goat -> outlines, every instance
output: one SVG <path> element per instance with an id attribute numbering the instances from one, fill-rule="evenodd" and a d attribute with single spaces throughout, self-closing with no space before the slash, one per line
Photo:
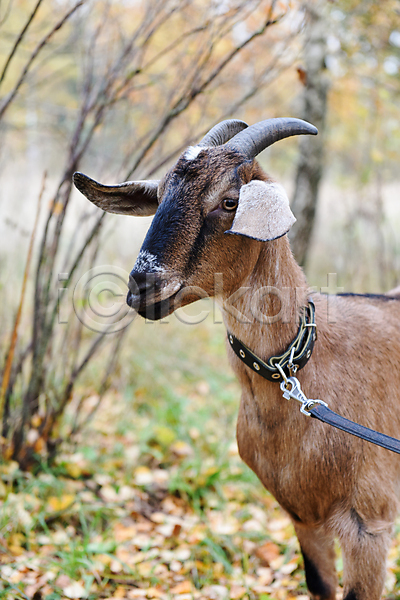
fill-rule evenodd
<path id="1" fill-rule="evenodd" d="M 221 304 L 226 329 L 264 360 L 288 347 L 295 335 L 310 293 L 303 271 L 294 260 L 286 234 L 295 220 L 283 188 L 262 171 L 255 157 L 270 144 L 292 135 L 318 133 L 314 126 L 297 119 L 269 119 L 248 127 L 243 121 L 229 120 L 216 125 L 196 146 L 187 148 L 162 180 L 126 182 L 116 186 L 104 186 L 78 172 L 74 175 L 75 186 L 97 206 L 114 214 L 155 215 L 130 276 L 127 300 L 144 318 L 161 319 L 179 307 L 199 299 L 195 289 L 201 288 Z M 343 596 L 345 600 L 379 600 L 384 586 L 387 554 L 398 503 L 400 476 L 400 459 L 393 453 L 302 415 L 291 402 L 284 400 L 278 383 L 264 379 L 238 358 L 227 340 L 228 358 L 242 388 L 237 428 L 239 454 L 292 519 L 303 556 L 307 586 L 313 600 L 335 600 L 337 584 L 334 539 L 338 538 L 344 559 Z M 297 375 L 307 396 L 321 399 L 341 415 L 394 437 L 399 433 L 399 298 L 387 296 L 338 295 L 329 297 L 313 292 L 318 338 L 311 358 Z M 223 286 L 215 286 L 215 273 L 223 274 Z M 254 319 L 254 297 L 257 301 L 258 319 Z M 329 318 L 328 309 L 335 311 L 336 319 Z"/>

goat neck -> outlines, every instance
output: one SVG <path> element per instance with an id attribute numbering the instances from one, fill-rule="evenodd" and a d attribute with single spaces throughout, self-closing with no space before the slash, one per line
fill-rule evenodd
<path id="1" fill-rule="evenodd" d="M 256 243 L 260 248 L 259 254 L 252 269 L 247 273 L 238 289 L 227 289 L 217 298 L 222 308 L 224 322 L 228 331 L 236 336 L 256 353 L 265 358 L 281 351 L 290 344 L 297 333 L 301 309 L 307 304 L 308 287 L 304 273 L 295 260 L 286 235 L 278 239 L 264 243 Z"/>

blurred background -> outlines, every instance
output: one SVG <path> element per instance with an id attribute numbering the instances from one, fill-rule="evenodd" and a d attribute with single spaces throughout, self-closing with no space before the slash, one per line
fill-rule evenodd
<path id="1" fill-rule="evenodd" d="M 298 221 L 290 234 L 294 254 L 305 270 L 310 284 L 320 290 L 333 281 L 345 291 L 382 293 L 400 283 L 400 179 L 398 163 L 400 146 L 400 6 L 398 0 L 162 0 L 0 0 L 0 326 L 2 385 L 0 393 L 1 448 L 0 497 L 3 501 L 0 544 L 4 598 L 182 597 L 237 598 L 288 598 L 305 594 L 298 548 L 286 518 L 237 456 L 234 428 L 240 392 L 225 358 L 225 331 L 210 299 L 155 324 L 136 319 L 125 306 L 126 281 L 151 220 L 106 215 L 94 207 L 72 187 L 72 172 L 79 170 L 106 184 L 162 176 L 183 150 L 223 118 L 240 118 L 251 124 L 270 117 L 295 116 L 316 124 L 319 137 L 291 138 L 268 149 L 258 158 L 268 173 L 285 185 Z M 394 547 L 387 590 L 397 590 L 398 558 Z"/>

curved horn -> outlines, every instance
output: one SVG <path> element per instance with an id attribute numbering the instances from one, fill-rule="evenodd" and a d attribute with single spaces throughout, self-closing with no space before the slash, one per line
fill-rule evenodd
<path id="1" fill-rule="evenodd" d="M 261 121 L 251 126 L 237 134 L 226 144 L 226 148 L 240 152 L 243 155 L 248 159 L 253 159 L 267 147 L 280 140 L 291 136 L 307 134 L 316 135 L 318 132 L 317 128 L 305 121 L 295 118 L 275 118 Z"/>
<path id="2" fill-rule="evenodd" d="M 202 147 L 209 146 L 218 146 L 224 144 L 229 140 L 248 126 L 244 121 L 233 119 L 225 120 L 215 125 L 202 139 L 197 145 Z"/>

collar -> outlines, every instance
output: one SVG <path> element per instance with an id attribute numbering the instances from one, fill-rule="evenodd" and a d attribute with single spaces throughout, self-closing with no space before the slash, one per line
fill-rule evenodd
<path id="1" fill-rule="evenodd" d="M 298 370 L 302 369 L 306 364 L 311 356 L 317 336 L 315 317 L 315 306 L 313 301 L 309 298 L 307 306 L 303 309 L 297 334 L 286 350 L 281 354 L 277 356 L 272 356 L 265 362 L 256 355 L 244 344 L 232 334 L 228 332 L 228 340 L 233 350 L 239 358 L 243 362 L 250 368 L 266 379 L 273 382 L 279 382 L 284 380 L 290 376 L 294 376 Z"/>

